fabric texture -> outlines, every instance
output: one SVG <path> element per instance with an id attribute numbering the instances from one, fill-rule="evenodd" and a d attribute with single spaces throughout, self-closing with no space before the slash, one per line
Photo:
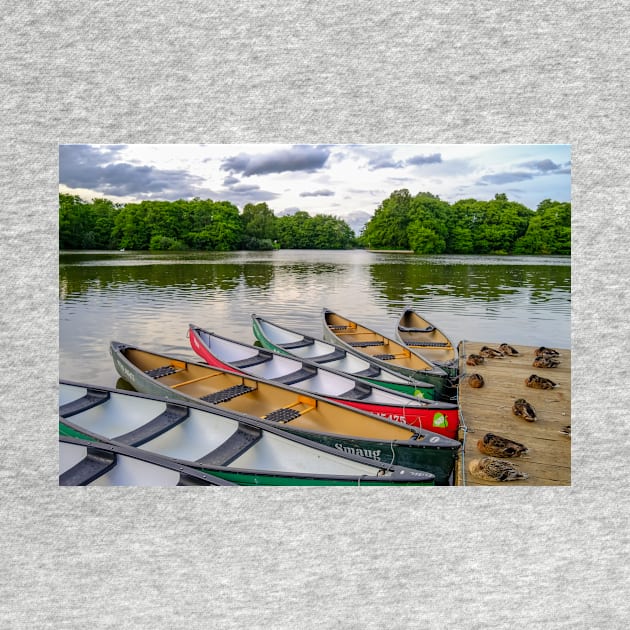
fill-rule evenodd
<path id="1" fill-rule="evenodd" d="M 41 2 L 4 4 L 2 26 L 2 145 L 0 174 L 5 201 L 2 207 L 2 344 L 5 368 L 0 372 L 2 518 L 0 526 L 0 625 L 5 628 L 445 628 L 623 628 L 630 615 L 624 587 L 628 582 L 628 531 L 626 391 L 628 336 L 627 195 L 628 131 L 628 2 L 455 3 L 451 2 L 198 2 Z M 573 435 L 572 486 L 563 488 L 305 489 L 86 489 L 57 487 L 56 411 L 58 327 L 57 169 L 59 143 L 287 143 L 560 143 L 573 145 Z"/>

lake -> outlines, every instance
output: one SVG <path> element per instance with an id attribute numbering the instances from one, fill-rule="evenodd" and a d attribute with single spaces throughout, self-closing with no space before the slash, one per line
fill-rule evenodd
<path id="1" fill-rule="evenodd" d="M 569 257 L 416 256 L 412 254 L 325 250 L 283 250 L 268 252 L 111 252 L 95 251 L 61 252 L 59 260 L 60 346 L 60 378 L 112 386 L 119 380 L 108 353 L 109 343 L 113 339 L 153 351 L 196 359 L 187 339 L 188 323 L 252 344 L 251 313 L 256 313 L 280 324 L 317 337 L 322 337 L 321 311 L 324 306 L 391 337 L 402 309 L 409 305 L 441 329 L 456 343 L 463 340 L 571 348 L 571 269 Z"/>

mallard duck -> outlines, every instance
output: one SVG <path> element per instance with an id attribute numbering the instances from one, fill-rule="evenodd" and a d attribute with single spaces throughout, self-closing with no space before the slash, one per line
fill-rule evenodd
<path id="1" fill-rule="evenodd" d="M 537 357 L 533 362 L 533 367 L 544 368 L 557 368 L 560 362 L 550 356 L 542 355 Z"/>
<path id="2" fill-rule="evenodd" d="M 535 422 L 537 418 L 536 413 L 532 406 L 523 398 L 515 400 L 512 409 L 513 413 L 517 416 L 522 417 L 529 422 Z"/>
<path id="3" fill-rule="evenodd" d="M 560 354 L 557 350 L 550 348 L 544 347 L 540 347 L 534 350 L 535 357 L 536 356 L 559 356 Z"/>
<path id="4" fill-rule="evenodd" d="M 501 436 L 491 433 L 486 433 L 482 439 L 477 442 L 477 446 L 479 451 L 486 455 L 498 457 L 518 457 L 528 453 L 528 448 L 524 445 Z"/>
<path id="5" fill-rule="evenodd" d="M 479 354 L 484 357 L 491 358 L 503 358 L 503 353 L 498 350 L 491 348 L 487 346 L 483 346 L 480 350 Z"/>
<path id="6" fill-rule="evenodd" d="M 466 360 L 466 364 L 469 365 L 473 366 L 483 364 L 485 360 L 484 357 L 481 356 L 477 354 L 470 354 Z"/>
<path id="7" fill-rule="evenodd" d="M 526 386 L 533 388 L 542 389 L 552 389 L 558 386 L 557 384 L 551 380 L 537 375 L 532 373 L 525 381 Z"/>
<path id="8" fill-rule="evenodd" d="M 510 481 L 528 478 L 528 474 L 520 471 L 517 466 L 507 461 L 490 457 L 483 457 L 485 458 L 471 460 L 468 465 L 469 472 L 474 476 L 481 479 L 491 481 Z"/>
<path id="9" fill-rule="evenodd" d="M 571 425 L 566 425 L 568 426 L 564 426 L 559 432 L 564 435 L 570 438 L 571 436 Z"/>
<path id="10" fill-rule="evenodd" d="M 484 380 L 482 376 L 477 373 L 468 375 L 468 383 L 470 387 L 475 388 L 481 388 L 484 384 Z"/>
<path id="11" fill-rule="evenodd" d="M 501 343 L 503 344 L 500 344 L 499 349 L 505 355 L 511 356 L 515 356 L 519 355 L 519 352 L 513 347 L 505 343 Z"/>

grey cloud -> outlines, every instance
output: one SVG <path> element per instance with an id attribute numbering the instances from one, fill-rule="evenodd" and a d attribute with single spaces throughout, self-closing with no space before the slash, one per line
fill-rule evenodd
<path id="1" fill-rule="evenodd" d="M 240 173 L 245 177 L 256 175 L 294 171 L 300 171 L 313 172 L 323 167 L 330 154 L 330 149 L 322 146 L 296 145 L 289 149 L 282 149 L 262 155 L 248 155 L 243 153 L 226 159 L 222 162 L 221 169 L 226 171 Z"/>
<path id="2" fill-rule="evenodd" d="M 504 173 L 500 173 L 485 175 L 476 183 L 483 184 L 503 184 L 511 182 L 521 181 L 533 179 L 533 174 L 524 172 L 506 172 Z"/>
<path id="3" fill-rule="evenodd" d="M 125 162 L 115 162 L 123 145 L 115 145 L 104 147 L 99 147 L 88 145 L 59 145 L 59 182 L 71 188 L 83 188 L 96 191 L 105 195 L 124 196 L 134 195 L 140 198 L 150 198 L 157 197 L 166 199 L 198 196 L 204 179 L 182 170 L 166 170 L 144 165 L 139 166 Z"/>
<path id="4" fill-rule="evenodd" d="M 440 153 L 436 153 L 429 155 L 420 155 L 414 156 L 406 160 L 406 163 L 410 165 L 422 165 L 427 164 L 442 163 L 442 158 Z"/>
<path id="5" fill-rule="evenodd" d="M 230 175 L 226 177 L 225 176 L 223 183 L 224 186 L 230 186 L 234 184 L 237 184 L 240 180 L 237 178 Z"/>
<path id="6" fill-rule="evenodd" d="M 552 171 L 556 171 L 561 168 L 561 165 L 555 163 L 549 159 L 543 159 L 545 160 L 531 161 L 519 164 L 520 167 L 528 168 L 542 173 L 547 173 Z"/>
<path id="7" fill-rule="evenodd" d="M 405 166 L 404 162 L 400 161 L 393 160 L 391 156 L 387 155 L 376 157 L 369 160 L 368 165 L 369 170 L 376 170 L 388 168 L 399 169 Z"/>
<path id="8" fill-rule="evenodd" d="M 315 190 L 317 191 L 310 192 L 306 192 L 300 193 L 299 197 L 308 197 L 329 196 L 333 196 L 335 195 L 334 191 L 328 190 Z"/>

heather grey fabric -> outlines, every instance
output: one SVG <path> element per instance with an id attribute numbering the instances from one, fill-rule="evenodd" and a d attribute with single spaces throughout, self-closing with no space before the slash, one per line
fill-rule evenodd
<path id="1" fill-rule="evenodd" d="M 628 2 L 368 2 L 63 2 L 4 3 L 1 36 L 2 184 L 2 346 L 4 353 L 0 392 L 3 497 L 0 545 L 0 625 L 5 628 L 530 628 L 622 628 L 629 618 L 628 583 L 627 403 L 628 351 L 627 213 L 628 191 Z M 56 432 L 57 342 L 57 144 L 73 142 L 110 143 L 358 142 L 363 143 L 567 143 L 573 146 L 573 484 L 565 488 L 305 489 L 199 489 L 167 490 L 58 488 Z"/>

